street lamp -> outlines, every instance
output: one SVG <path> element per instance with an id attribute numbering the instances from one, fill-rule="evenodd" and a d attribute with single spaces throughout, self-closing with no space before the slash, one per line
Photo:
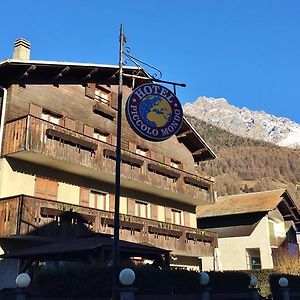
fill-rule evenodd
<path id="1" fill-rule="evenodd" d="M 209 275 L 205 272 L 201 272 L 199 275 L 200 279 L 200 283 L 203 287 L 204 286 L 208 285 L 210 280 Z"/>
<path id="2" fill-rule="evenodd" d="M 23 273 L 19 274 L 16 278 L 16 283 L 17 287 L 22 288 L 27 288 L 30 284 L 31 280 L 30 276 L 26 273 Z"/>
<path id="3" fill-rule="evenodd" d="M 250 286 L 251 288 L 255 288 L 256 284 L 257 286 L 258 281 L 257 277 L 255 275 L 251 274 L 250 277 Z"/>
<path id="4" fill-rule="evenodd" d="M 122 270 L 119 275 L 119 280 L 120 282 L 124 287 L 120 289 L 120 300 L 134 300 L 134 288 L 130 287 L 134 282 L 135 280 L 135 274 L 133 270 L 129 268 L 126 268 Z"/>
<path id="5" fill-rule="evenodd" d="M 16 300 L 26 300 L 26 297 L 24 289 L 26 289 L 30 284 L 31 280 L 30 276 L 26 273 L 20 273 L 16 278 L 16 284 L 19 289 L 20 287 L 20 292 L 19 290 L 16 296 Z"/>

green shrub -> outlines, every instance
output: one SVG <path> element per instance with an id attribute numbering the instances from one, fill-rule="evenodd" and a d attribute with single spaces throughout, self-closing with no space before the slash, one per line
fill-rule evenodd
<path id="1" fill-rule="evenodd" d="M 258 280 L 258 287 L 257 285 L 260 294 L 265 297 L 269 296 L 271 293 L 269 281 L 270 275 L 274 274 L 274 270 L 270 269 L 264 269 L 260 270 L 252 270 L 246 271 L 244 272 L 250 275 L 252 274 L 256 276 Z"/>

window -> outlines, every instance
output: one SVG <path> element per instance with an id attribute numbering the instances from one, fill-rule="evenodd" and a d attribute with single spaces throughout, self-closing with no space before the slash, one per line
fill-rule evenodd
<path id="1" fill-rule="evenodd" d="M 109 195 L 108 194 L 95 191 L 90 191 L 89 207 L 98 209 L 102 210 L 106 210 L 108 202 L 108 200 L 107 200 Z"/>
<path id="2" fill-rule="evenodd" d="M 135 215 L 139 217 L 146 218 L 148 217 L 148 203 L 137 201 L 135 203 Z"/>
<path id="3" fill-rule="evenodd" d="M 109 134 L 102 132 L 96 129 L 95 128 L 93 135 L 94 138 L 103 142 L 107 142 Z"/>
<path id="4" fill-rule="evenodd" d="M 261 264 L 260 249 L 258 248 L 256 249 L 246 249 L 247 264 L 247 268 L 251 270 L 256 269 L 261 269 Z"/>
<path id="5" fill-rule="evenodd" d="M 172 158 L 171 161 L 170 166 L 174 168 L 180 169 L 180 166 L 181 162 L 173 160 Z"/>
<path id="6" fill-rule="evenodd" d="M 278 223 L 272 220 L 269 220 L 268 222 L 269 228 L 269 232 L 271 237 L 285 237 L 286 235 L 284 227 L 284 223 L 282 222 Z"/>
<path id="7" fill-rule="evenodd" d="M 58 125 L 60 124 L 61 116 L 58 115 L 53 113 L 46 110 L 43 110 L 42 113 L 42 119 L 47 121 Z"/>
<path id="8" fill-rule="evenodd" d="M 137 146 L 136 149 L 136 153 L 142 156 L 145 156 L 146 157 L 149 150 L 148 149 Z"/>
<path id="9" fill-rule="evenodd" d="M 99 88 L 95 90 L 95 99 L 102 103 L 103 104 L 108 105 L 106 106 L 110 106 L 110 93 L 109 91 L 102 88 Z"/>
<path id="10" fill-rule="evenodd" d="M 181 215 L 181 211 L 179 210 L 172 209 L 172 222 L 173 224 L 182 225 Z"/>

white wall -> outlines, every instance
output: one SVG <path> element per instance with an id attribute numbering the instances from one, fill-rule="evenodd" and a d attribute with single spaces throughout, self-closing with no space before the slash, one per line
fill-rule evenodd
<path id="1" fill-rule="evenodd" d="M 0 198 L 17 195 L 21 194 L 25 194 L 30 196 L 34 196 L 35 177 L 31 175 L 26 174 L 14 171 L 12 169 L 5 158 L 1 158 L 0 161 Z"/>
<path id="2" fill-rule="evenodd" d="M 220 260 L 222 264 L 223 270 L 245 270 L 248 268 L 247 263 L 246 248 L 259 248 L 261 257 L 261 264 L 263 269 L 268 269 L 273 268 L 273 264 L 272 255 L 270 244 L 268 222 L 268 218 L 266 215 L 258 224 L 250 236 L 240 237 L 219 238 L 218 242 L 221 256 Z"/>
<path id="3" fill-rule="evenodd" d="M 214 269 L 214 258 L 211 256 L 207 256 L 209 257 L 202 257 L 202 271 L 213 271 Z"/>

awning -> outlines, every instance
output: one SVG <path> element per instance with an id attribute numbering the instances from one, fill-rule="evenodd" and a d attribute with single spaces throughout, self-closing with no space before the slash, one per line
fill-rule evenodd
<path id="1" fill-rule="evenodd" d="M 7 253 L 0 255 L 0 258 L 11 258 L 40 259 L 48 259 L 60 257 L 68 257 L 72 258 L 81 256 L 87 254 L 91 251 L 103 248 L 112 250 L 113 246 L 113 239 L 109 236 L 98 235 L 93 237 L 78 238 L 70 240 L 65 240 L 61 242 L 52 243 L 13 252 Z M 154 256 L 158 255 L 167 254 L 172 251 L 151 246 L 119 240 L 120 254 L 131 254 L 137 256 Z"/>

